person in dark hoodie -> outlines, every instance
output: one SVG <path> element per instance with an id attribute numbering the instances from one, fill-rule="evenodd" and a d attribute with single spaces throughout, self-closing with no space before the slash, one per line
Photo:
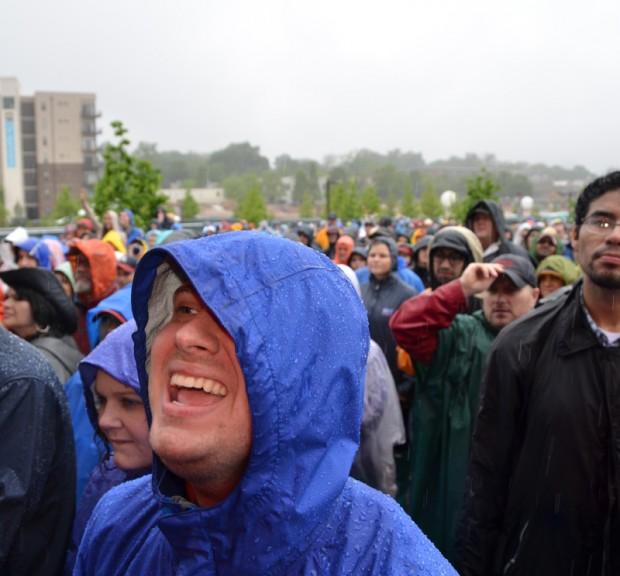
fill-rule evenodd
<path id="1" fill-rule="evenodd" d="M 149 433 L 144 404 L 140 395 L 140 388 L 134 354 L 132 335 L 136 329 L 135 321 L 130 320 L 115 330 L 80 363 L 80 372 L 83 384 L 83 392 L 90 421 L 106 448 L 104 459 L 95 467 L 82 496 L 73 525 L 71 541 L 65 564 L 65 575 L 72 574 L 78 548 L 87 523 L 97 503 L 106 492 L 123 482 L 135 479 L 150 472 L 152 452 L 148 439 Z"/>
<path id="2" fill-rule="evenodd" d="M 425 288 L 430 287 L 429 260 L 429 249 L 433 236 L 431 235 L 425 235 L 416 242 L 413 246 L 413 252 L 412 267 L 414 272 L 419 276 L 423 283 Z"/>
<path id="3" fill-rule="evenodd" d="M 528 257 L 527 252 L 522 248 L 507 240 L 506 237 L 506 226 L 502 209 L 497 203 L 491 200 L 479 200 L 468 212 L 466 217 L 465 226 L 474 232 L 478 238 L 484 250 L 483 257 L 483 262 L 490 262 L 499 255 L 506 254 L 513 254 Z"/>
<path id="4" fill-rule="evenodd" d="M 306 246 L 320 251 L 320 247 L 316 243 L 314 239 L 314 231 L 310 225 L 299 225 L 297 228 L 297 237 L 299 241 Z"/>
<path id="5" fill-rule="evenodd" d="M 28 341 L 42 352 L 54 370 L 60 382 L 64 384 L 76 369 L 82 355 L 71 335 L 77 327 L 77 311 L 73 303 L 66 294 L 58 279 L 51 271 L 41 268 L 21 268 L 0 273 L 0 279 L 10 287 L 4 302 L 4 327 Z"/>
<path id="6" fill-rule="evenodd" d="M 385 355 L 397 387 L 405 382 L 405 375 L 398 369 L 396 343 L 389 328 L 389 319 L 402 302 L 417 294 L 415 290 L 400 280 L 396 274 L 397 266 L 397 247 L 393 239 L 383 236 L 379 236 L 372 240 L 369 246 L 368 257 L 369 282 L 361 286 L 362 298 L 367 311 L 371 338 L 379 345 Z"/>
<path id="7" fill-rule="evenodd" d="M 363 407 L 363 385 L 369 339 L 367 317 L 358 295 L 340 270 L 322 255 L 288 240 L 254 232 L 231 233 L 158 247 L 146 254 L 138 267 L 132 297 L 137 327 L 134 343 L 142 394 L 146 399 L 153 456 L 153 475 L 124 483 L 108 492 L 93 511 L 79 550 L 74 574 L 136 575 L 205 574 L 257 576 L 269 575 L 451 575 L 456 574 L 394 500 L 348 477 L 358 445 Z M 303 326 L 303 346 L 294 336 Z"/>
<path id="8" fill-rule="evenodd" d="M 472 231 L 464 227 L 458 226 L 450 226 L 442 229 L 433 237 L 429 249 L 429 285 L 433 290 L 460 277 L 463 272 L 468 265 L 475 262 L 482 262 L 482 247 L 478 239 Z"/>

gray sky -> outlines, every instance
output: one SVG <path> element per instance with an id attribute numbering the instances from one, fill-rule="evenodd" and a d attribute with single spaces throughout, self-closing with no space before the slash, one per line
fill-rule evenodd
<path id="1" fill-rule="evenodd" d="M 560 0 L 382 0 L 253 0 L 181 0 L 173 1 L 141 0 L 3 0 L 0 42 L 0 76 L 18 76 L 24 95 L 39 90 L 95 91 L 103 125 L 120 118 L 130 130 L 131 140 L 157 142 L 159 149 L 212 151 L 231 143 L 249 140 L 271 158 L 281 153 L 317 159 L 366 147 L 382 152 L 395 148 L 422 152 L 427 161 L 470 152 L 495 154 L 502 160 L 554 163 L 570 167 L 579 163 L 598 173 L 620 164 L 620 68 L 620 3 L 616 0 L 586 1 Z"/>

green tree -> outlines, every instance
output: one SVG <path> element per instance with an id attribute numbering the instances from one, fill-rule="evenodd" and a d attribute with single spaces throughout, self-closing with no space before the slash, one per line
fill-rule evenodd
<path id="1" fill-rule="evenodd" d="M 161 178 L 160 172 L 154 168 L 148 160 L 138 159 L 128 152 L 130 142 L 126 135 L 128 131 L 120 121 L 113 121 L 111 125 L 117 142 L 106 145 L 103 153 L 104 163 L 104 174 L 97 184 L 94 199 L 94 208 L 100 218 L 106 210 L 111 209 L 120 210 L 124 208 L 129 208 L 134 212 L 138 226 L 144 226 L 149 223 L 156 211 L 157 207 L 168 203 L 168 198 L 160 192 Z"/>
<path id="2" fill-rule="evenodd" d="M 458 220 L 464 222 L 468 211 L 480 200 L 488 200 L 499 201 L 498 193 L 501 187 L 484 168 L 479 174 L 467 180 L 467 185 L 465 198 L 454 206 L 453 211 Z"/>
<path id="3" fill-rule="evenodd" d="M 270 169 L 269 160 L 265 157 L 261 156 L 259 147 L 255 147 L 247 142 L 242 143 L 234 143 L 221 150 L 212 153 L 209 158 L 208 169 L 210 179 L 216 182 L 221 182 L 228 177 L 251 173 L 260 174 Z"/>
<path id="4" fill-rule="evenodd" d="M 429 179 L 427 179 L 424 185 L 424 189 L 421 195 L 420 202 L 420 209 L 423 215 L 435 219 L 442 215 L 443 211 L 443 207 L 441 203 L 434 183 Z"/>
<path id="5" fill-rule="evenodd" d="M 5 226 L 8 224 L 9 216 L 8 209 L 6 208 L 4 196 L 4 188 L 0 185 L 0 226 Z"/>
<path id="6" fill-rule="evenodd" d="M 378 194 L 376 190 L 373 186 L 369 186 L 364 189 L 361 198 L 361 203 L 362 207 L 366 214 L 375 214 L 379 212 L 380 208 L 380 200 Z"/>
<path id="7" fill-rule="evenodd" d="M 346 204 L 343 213 L 342 218 L 348 221 L 355 219 L 360 219 L 363 215 L 363 210 L 360 196 L 357 184 L 353 179 L 347 185 Z"/>
<path id="8" fill-rule="evenodd" d="M 390 191 L 388 195 L 385 203 L 381 210 L 381 215 L 391 217 L 395 216 L 397 201 L 396 194 L 394 191 Z"/>
<path id="9" fill-rule="evenodd" d="M 313 200 L 311 195 L 309 192 L 305 192 L 303 196 L 302 202 L 300 206 L 299 215 L 300 218 L 311 218 L 315 216 L 315 208 Z"/>
<path id="10" fill-rule="evenodd" d="M 255 174 L 243 174 L 245 175 L 231 176 L 225 179 L 222 184 L 226 198 L 240 202 L 252 188 L 258 187 L 262 190 L 261 182 Z"/>
<path id="11" fill-rule="evenodd" d="M 72 218 L 76 215 L 80 208 L 80 203 L 72 194 L 71 190 L 68 186 L 64 186 L 61 190 L 56 199 L 54 207 L 52 211 L 52 219 L 56 220 L 64 218 Z"/>
<path id="12" fill-rule="evenodd" d="M 257 225 L 263 220 L 268 219 L 268 213 L 264 197 L 259 183 L 256 185 L 252 186 L 238 204 L 235 213 L 235 218 L 244 219 Z"/>
<path id="13" fill-rule="evenodd" d="M 194 218 L 198 215 L 200 211 L 200 207 L 198 203 L 195 199 L 192 194 L 191 188 L 186 188 L 184 197 L 182 201 L 181 210 L 181 215 L 184 220 L 190 220 Z"/>
<path id="14" fill-rule="evenodd" d="M 400 210 L 401 214 L 410 218 L 416 217 L 418 214 L 418 208 L 416 204 L 411 186 L 408 186 L 405 190 L 401 199 L 400 206 Z"/>

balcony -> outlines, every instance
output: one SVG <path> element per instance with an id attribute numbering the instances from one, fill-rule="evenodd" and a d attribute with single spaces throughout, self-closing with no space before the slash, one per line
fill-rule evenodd
<path id="1" fill-rule="evenodd" d="M 95 119 L 101 117 L 101 112 L 97 111 L 94 104 L 83 104 L 81 112 L 82 118 Z"/>

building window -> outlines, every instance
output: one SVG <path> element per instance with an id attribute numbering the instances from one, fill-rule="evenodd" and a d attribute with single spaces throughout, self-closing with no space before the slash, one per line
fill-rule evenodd
<path id="1" fill-rule="evenodd" d="M 5 97 L 1 100 L 3 101 L 3 109 L 7 110 L 16 108 L 15 107 L 15 99 L 12 97 Z"/>

